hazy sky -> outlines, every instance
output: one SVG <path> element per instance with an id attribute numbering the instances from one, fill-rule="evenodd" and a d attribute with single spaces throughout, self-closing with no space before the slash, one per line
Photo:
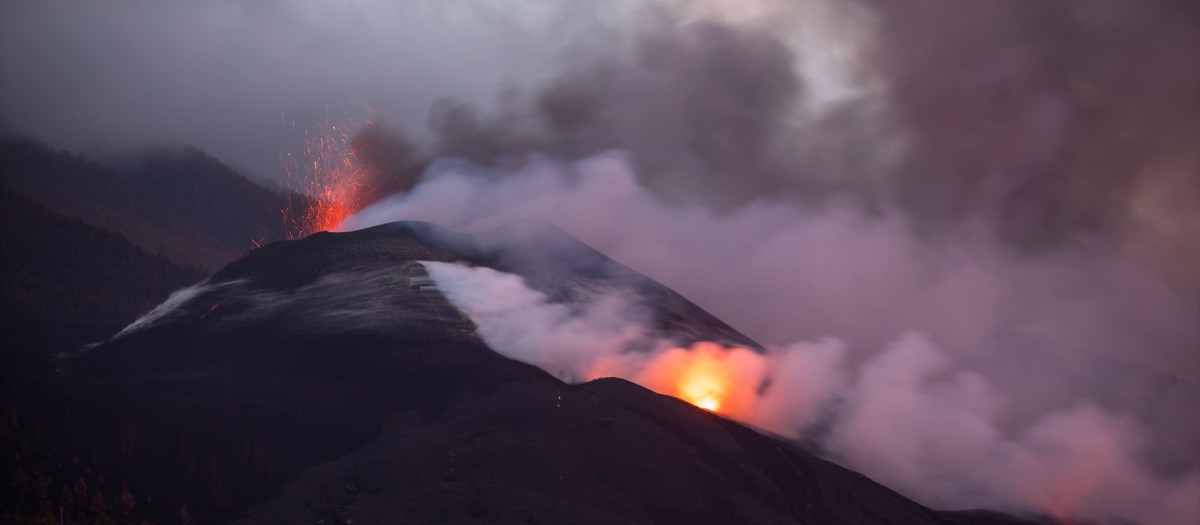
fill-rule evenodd
<path id="1" fill-rule="evenodd" d="M 490 103 L 503 85 L 526 83 L 547 72 L 564 43 L 582 34 L 581 28 L 595 25 L 587 9 L 559 10 L 554 2 L 487 1 L 199 2 L 116 1 L 112 2 L 41 2 L 4 0 L 0 14 L 0 113 L 5 131 L 30 134 L 69 150 L 96 151 L 162 141 L 187 142 L 259 176 L 277 174 L 279 153 L 302 148 L 286 130 L 291 121 L 311 127 L 326 106 L 365 101 L 390 114 L 392 121 L 410 133 L 423 133 L 429 104 L 440 96 Z"/>
<path id="2" fill-rule="evenodd" d="M 575 158 L 614 148 L 630 151 L 644 183 L 668 196 L 727 206 L 763 197 L 795 196 L 812 201 L 842 194 L 907 211 L 920 228 L 977 219 L 1025 247 L 1056 244 L 1077 232 L 1102 232 L 1196 286 L 1200 282 L 1200 8 L 1191 0 L 916 1 L 852 0 L 582 0 L 437 0 L 326 2 L 153 2 L 149 1 L 71 2 L 0 0 L 0 131 L 35 137 L 61 148 L 92 155 L 159 142 L 192 144 L 254 177 L 279 180 L 281 154 L 303 152 L 302 133 L 329 114 L 334 121 L 362 115 L 360 103 L 373 107 L 429 154 L 453 154 L 484 162 L 536 152 Z M 449 98 L 473 108 L 434 104 Z"/>
<path id="3" fill-rule="evenodd" d="M 83 3 L 4 0 L 0 6 L 0 125 L 5 132 L 31 135 L 72 151 L 98 152 L 155 142 L 186 142 L 261 177 L 279 174 L 278 154 L 303 148 L 288 130 L 294 120 L 301 128 L 314 126 L 326 108 L 363 101 L 390 115 L 391 122 L 413 136 L 425 136 L 430 103 L 445 96 L 488 108 L 504 90 L 537 88 L 584 56 L 625 54 L 631 34 L 657 11 L 686 23 L 703 18 L 785 27 L 802 11 L 811 30 L 788 35 L 789 44 L 812 51 L 797 66 L 808 76 L 811 99 L 817 102 L 845 97 L 849 92 L 834 63 L 854 31 L 821 0 L 782 3 L 773 1 L 631 0 L 554 2 L 546 0 L 453 0 L 359 1 L 165 2 L 130 0 Z"/>
<path id="4" fill-rule="evenodd" d="M 0 2 L 0 129 L 89 155 L 157 143 L 192 144 L 254 177 L 280 179 L 280 155 L 304 151 L 302 135 L 329 114 L 333 121 L 362 115 L 361 104 L 370 105 L 429 154 L 453 154 L 485 162 L 537 152 L 574 159 L 612 148 L 629 150 L 645 184 L 673 198 L 726 206 L 764 197 L 794 196 L 811 201 L 841 195 L 904 209 L 919 229 L 977 219 L 1024 247 L 1054 245 L 1077 232 L 1102 232 L 1193 285 L 1200 284 L 1200 9 L 1194 0 L 913 1 L 855 0 L 581 0 L 437 0 L 325 2 L 146 1 L 74 2 L 4 0 Z M 467 106 L 436 105 L 450 99 Z"/>

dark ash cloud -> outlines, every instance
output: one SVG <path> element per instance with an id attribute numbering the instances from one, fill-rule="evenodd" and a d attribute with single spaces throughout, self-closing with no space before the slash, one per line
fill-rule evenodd
<path id="1" fill-rule="evenodd" d="M 1200 21 L 1177 2 L 1134 6 L 1120 2 L 922 2 L 908 4 L 866 2 L 833 16 L 868 20 L 841 66 L 854 94 L 815 110 L 805 63 L 819 57 L 783 32 L 762 24 L 652 17 L 638 27 L 630 54 L 575 52 L 569 68 L 491 115 L 460 102 L 442 101 L 431 116 L 439 153 L 489 163 L 537 152 L 572 158 L 615 147 L 631 152 L 643 182 L 671 199 L 726 208 L 762 198 L 808 202 L 850 194 L 868 206 L 896 206 L 907 211 L 918 229 L 933 231 L 971 220 L 1026 249 L 1040 252 L 1086 236 L 1098 236 L 1139 254 L 1184 283 L 1200 284 L 1200 75 Z"/>

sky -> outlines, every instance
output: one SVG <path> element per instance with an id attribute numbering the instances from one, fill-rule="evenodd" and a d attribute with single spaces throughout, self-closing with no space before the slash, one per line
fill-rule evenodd
<path id="1" fill-rule="evenodd" d="M 431 220 L 452 228 L 477 231 L 528 214 L 539 214 L 624 264 L 663 282 L 766 345 L 778 363 L 809 363 L 830 374 L 794 389 L 840 400 L 851 408 L 829 431 L 840 438 L 830 452 L 926 503 L 1047 509 L 1021 480 L 1030 462 L 1062 465 L 1062 473 L 1104 464 L 1104 483 L 1073 511 L 1134 514 L 1152 522 L 1188 521 L 1198 513 L 1188 495 L 1200 482 L 1194 439 L 1200 436 L 1195 384 L 1200 378 L 1200 23 L 1200 4 L 1189 0 L 754 0 L 581 0 L 437 0 L 329 2 L 44 2 L 0 0 L 0 130 L 99 158 L 154 144 L 191 144 L 261 181 L 282 178 L 281 156 L 302 153 L 304 129 L 366 114 L 378 122 L 355 135 L 382 187 L 402 191 L 359 213 L 346 229 L 401 219 Z M 930 453 L 955 474 L 977 474 L 992 496 L 932 485 L 945 472 L 923 468 Z M 500 329 L 533 333 L 530 323 L 552 320 L 542 333 L 557 335 L 556 313 Z M 449 269 L 449 282 L 489 280 Z M 511 355 L 559 356 L 536 348 L 515 348 Z M 531 313 L 541 311 L 536 294 L 520 292 Z M 1075 455 L 1073 437 L 1096 435 Z M 898 411 L 911 416 L 902 421 L 872 416 Z M 1067 482 L 1046 471 L 1037 480 Z M 943 439 L 960 436 L 961 450 Z"/>
<path id="2" fill-rule="evenodd" d="M 423 133 L 430 103 L 442 96 L 490 104 L 501 86 L 528 81 L 545 72 L 572 32 L 567 15 L 549 2 L 444 2 L 420 0 L 405 2 L 174 2 L 126 1 L 91 3 L 12 1 L 3 2 L 0 108 L 5 131 L 29 133 L 60 147 L 76 151 L 106 151 L 158 142 L 178 142 L 194 145 L 258 177 L 279 176 L 279 153 L 304 147 L 289 130 L 292 120 L 307 128 L 321 119 L 325 108 L 359 101 L 375 105 L 410 132 Z"/>
<path id="3" fill-rule="evenodd" d="M 304 151 L 303 133 L 324 121 L 364 117 L 364 106 L 428 156 L 457 155 L 485 161 L 537 151 L 576 159 L 611 147 L 632 151 L 648 185 L 674 198 L 724 206 L 780 195 L 811 201 L 847 193 L 868 203 L 901 206 L 925 227 L 977 217 L 1021 243 L 1047 245 L 1079 231 L 1115 233 L 1126 246 L 1194 284 L 1200 281 L 1200 208 L 1191 197 L 1199 193 L 1200 89 L 1200 15 L 1187 0 L 962 2 L 800 1 L 639 0 L 558 2 L 540 0 L 289 2 L 155 2 L 136 0 L 80 3 L 4 0 L 0 7 L 0 132 L 33 137 L 93 157 L 161 143 L 193 145 L 261 181 L 283 179 L 281 156 Z"/>
<path id="4" fill-rule="evenodd" d="M 132 0 L 85 4 L 7 0 L 3 4 L 1 125 L 6 132 L 30 134 L 68 150 L 100 152 L 158 142 L 181 142 L 195 145 L 259 177 L 279 176 L 279 151 L 298 148 L 288 130 L 295 121 L 306 128 L 322 118 L 325 108 L 363 101 L 382 111 L 409 134 L 426 135 L 430 106 L 436 99 L 451 98 L 486 107 L 496 106 L 503 90 L 536 88 L 583 54 L 621 54 L 647 6 L 733 20 L 761 17 L 770 2 L 648 2 L 635 0 L 562 2 L 505 0 L 448 1 L 254 2 L 156 2 Z M 809 65 L 826 98 L 845 96 L 834 71 L 815 63 Z M 832 63 L 835 51 L 821 52 L 823 61 Z M 823 36 L 807 35 L 800 39 L 809 43 Z"/>

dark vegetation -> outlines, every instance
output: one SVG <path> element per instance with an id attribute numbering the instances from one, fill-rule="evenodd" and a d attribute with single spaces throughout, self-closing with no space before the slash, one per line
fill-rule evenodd
<path id="1" fill-rule="evenodd" d="M 7 138 L 0 140 L 0 190 L 3 194 L 0 230 L 0 308 L 5 378 L 48 374 L 54 368 L 49 356 L 105 339 L 167 297 L 170 292 L 197 281 L 207 273 L 257 245 L 286 237 L 282 211 L 288 199 L 252 182 L 203 153 L 190 148 L 160 148 L 135 155 L 115 169 L 31 140 Z"/>
<path id="2" fill-rule="evenodd" d="M 290 232 L 284 223 L 283 212 L 288 203 L 281 194 L 254 183 L 200 150 L 185 147 L 155 149 L 145 153 L 128 168 L 127 177 L 173 211 L 180 221 L 227 246 L 243 252 L 257 245 L 285 238 Z M 219 261 L 218 265 L 226 264 L 227 260 Z"/>
<path id="3" fill-rule="evenodd" d="M 170 291 L 197 281 L 204 276 L 198 270 L 180 267 L 163 257 L 148 254 L 120 235 L 91 226 L 79 219 L 54 213 L 36 202 L 6 189 L 0 197 L 0 305 L 3 315 L 0 325 L 4 376 L 45 375 L 52 367 L 51 358 L 54 353 L 73 350 L 82 344 L 101 340 L 163 300 Z"/>
<path id="4" fill-rule="evenodd" d="M 181 267 L 162 256 L 148 254 L 120 235 L 91 226 L 79 219 L 54 213 L 37 203 L 6 189 L 2 197 L 2 215 L 0 266 L 3 270 L 3 296 L 7 303 L 41 312 L 80 316 L 91 314 L 133 316 L 143 313 L 162 300 L 162 291 L 175 289 L 197 281 L 204 276 L 198 269 Z"/>
<path id="5" fill-rule="evenodd" d="M 183 503 L 164 497 L 155 504 L 151 486 L 138 478 L 119 475 L 135 463 L 133 415 L 95 406 L 95 400 L 70 398 L 61 389 L 61 354 L 81 351 L 88 344 L 103 341 L 168 297 L 172 291 L 201 280 L 205 274 L 257 245 L 286 237 L 282 211 L 288 198 L 252 182 L 199 151 L 186 148 L 164 148 L 139 154 L 118 170 L 29 140 L 3 139 L 0 143 L 0 372 L 3 381 L 3 413 L 0 422 L 0 487 L 0 523 L 141 523 L 147 515 L 157 516 L 156 522 L 180 522 Z M 115 455 L 97 452 L 112 442 L 118 445 Z M 153 514 L 169 502 L 173 509 Z"/>
<path id="6" fill-rule="evenodd" d="M 257 245 L 285 238 L 289 232 L 283 223 L 283 211 L 289 202 L 287 196 L 257 185 L 200 151 L 188 148 L 162 148 L 145 152 L 121 162 L 117 169 L 104 166 L 77 155 L 55 150 L 37 142 L 18 139 L 0 139 L 0 183 L 7 189 L 40 203 L 53 212 L 77 218 L 95 227 L 119 234 L 146 252 L 164 257 L 180 266 L 212 271 Z"/>

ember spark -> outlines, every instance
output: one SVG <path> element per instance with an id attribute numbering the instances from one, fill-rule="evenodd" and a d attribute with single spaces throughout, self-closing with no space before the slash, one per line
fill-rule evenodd
<path id="1" fill-rule="evenodd" d="M 322 122 L 304 132 L 305 151 L 298 155 L 287 153 L 280 157 L 287 172 L 288 207 L 282 213 L 289 239 L 301 238 L 316 232 L 337 230 L 342 221 L 362 207 L 360 192 L 364 185 L 364 169 L 352 144 L 352 139 L 357 130 L 386 115 L 366 104 L 355 103 L 338 107 L 342 113 L 358 113 L 360 117 L 347 117 L 337 121 L 331 121 L 328 106 Z"/>

